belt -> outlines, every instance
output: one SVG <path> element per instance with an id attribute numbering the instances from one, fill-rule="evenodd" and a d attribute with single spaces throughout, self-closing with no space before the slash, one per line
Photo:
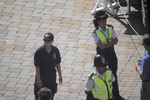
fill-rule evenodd
<path id="1" fill-rule="evenodd" d="M 98 50 L 102 52 L 110 52 L 114 50 L 114 47 L 112 47 L 101 49 L 98 47 L 97 48 Z"/>

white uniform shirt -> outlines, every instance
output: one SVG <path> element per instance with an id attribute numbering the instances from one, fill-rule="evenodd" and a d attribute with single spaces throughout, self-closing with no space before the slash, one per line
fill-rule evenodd
<path id="1" fill-rule="evenodd" d="M 96 44 L 97 44 L 100 39 L 95 32 L 93 35 L 95 45 Z M 106 30 L 104 31 L 102 30 L 100 26 L 99 25 L 99 30 L 103 32 L 108 39 L 108 26 L 106 26 Z M 112 34 L 113 39 L 117 37 L 117 36 L 113 28 L 109 28 L 112 30 L 109 30 L 113 33 Z"/>
<path id="2" fill-rule="evenodd" d="M 85 90 L 86 91 L 91 91 L 93 89 L 94 85 L 93 80 L 92 79 L 88 79 L 86 83 Z M 99 72 L 97 70 L 93 73 L 95 74 L 104 80 L 105 80 L 105 77 L 106 73 L 102 74 L 104 75 L 99 74 Z M 115 80 L 115 78 L 113 74 L 112 74 L 111 78 L 111 82 L 114 82 Z"/>

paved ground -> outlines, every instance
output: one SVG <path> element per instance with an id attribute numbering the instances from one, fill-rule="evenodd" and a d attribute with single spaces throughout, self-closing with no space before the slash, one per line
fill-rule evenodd
<path id="1" fill-rule="evenodd" d="M 94 5 L 94 2 L 91 0 L 0 0 L 0 100 L 34 100 L 33 89 L 33 85 L 35 73 L 33 62 L 33 56 L 35 51 L 39 46 L 43 44 L 43 35 L 47 32 L 52 32 L 55 36 L 55 40 L 54 45 L 56 45 L 60 50 L 62 58 L 62 63 L 61 63 L 64 82 L 58 87 L 58 91 L 55 97 L 55 100 L 85 100 L 84 88 L 86 77 L 93 69 L 92 67 L 93 59 L 95 52 L 95 46 L 93 42 L 93 39 L 90 34 L 94 28 L 92 22 L 93 17 L 91 16 L 90 12 Z M 134 68 L 136 61 L 141 58 L 137 54 L 144 55 L 144 50 L 141 44 L 141 37 L 135 34 L 131 29 L 123 17 L 124 16 L 119 16 L 122 18 L 117 18 L 115 19 L 111 17 L 108 18 L 108 23 L 113 25 L 118 35 L 119 43 L 115 46 L 119 64 L 118 70 L 119 84 L 120 94 L 127 100 L 139 100 L 139 94 L 141 82 L 139 77 Z M 126 16 L 131 23 L 131 24 L 139 34 L 144 34 L 143 29 L 141 23 L 139 14 L 133 12 L 130 17 Z M 126 7 L 120 9 L 122 13 L 126 13 Z M 135 48 L 134 45 L 138 48 L 138 53 Z M 134 12 L 136 10 L 133 8 Z"/>

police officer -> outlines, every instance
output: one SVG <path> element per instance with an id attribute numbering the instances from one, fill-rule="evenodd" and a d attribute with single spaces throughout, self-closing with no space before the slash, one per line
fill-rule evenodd
<path id="1" fill-rule="evenodd" d="M 113 98 L 116 100 L 123 100 L 125 99 L 121 97 L 119 93 L 118 85 L 117 74 L 118 62 L 116 54 L 114 49 L 114 45 L 117 44 L 118 40 L 117 36 L 112 25 L 108 25 L 106 24 L 107 22 L 108 15 L 103 11 L 98 11 L 94 14 L 94 18 L 93 23 L 95 27 L 95 29 L 92 34 L 92 35 L 94 39 L 94 41 L 97 47 L 96 49 L 96 53 L 102 55 L 108 63 L 109 68 L 111 69 L 113 74 L 115 77 L 116 81 L 114 82 L 113 83 Z"/>
<path id="2" fill-rule="evenodd" d="M 52 33 L 49 32 L 45 34 L 43 39 L 44 41 L 44 45 L 43 45 L 37 49 L 36 53 L 35 51 L 34 59 L 34 63 L 36 71 L 35 80 L 34 88 L 35 100 L 39 99 L 38 98 L 38 92 L 42 87 L 46 87 L 50 89 L 52 91 L 52 95 L 54 98 L 54 95 L 57 91 L 56 74 L 56 70 L 57 70 L 59 77 L 59 82 L 61 85 L 62 81 L 62 76 L 60 62 L 61 64 L 61 58 L 60 53 L 57 47 L 53 46 L 52 43 L 53 43 L 54 37 Z M 51 99 L 53 100 L 53 98 Z"/>
<path id="3" fill-rule="evenodd" d="M 103 57 L 101 55 L 97 54 L 94 59 L 94 67 L 96 67 L 96 70 L 92 73 L 89 75 L 88 74 L 88 78 L 85 88 L 85 92 L 87 95 L 87 99 L 85 100 L 112 100 L 112 82 L 116 81 L 115 80 L 114 76 L 113 75 L 111 70 L 109 69 L 107 69 L 107 63 Z"/>

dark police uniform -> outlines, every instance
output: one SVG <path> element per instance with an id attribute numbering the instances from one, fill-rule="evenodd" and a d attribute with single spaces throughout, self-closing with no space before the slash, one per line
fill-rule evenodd
<path id="1" fill-rule="evenodd" d="M 45 50 L 44 46 L 42 46 L 39 48 L 38 49 L 35 53 L 34 58 L 34 65 L 39 67 L 40 71 L 41 78 L 42 82 L 42 87 L 47 87 L 51 89 L 52 93 L 53 96 L 57 91 L 56 75 L 56 71 L 55 67 L 56 65 L 61 63 L 61 60 L 60 53 L 57 47 L 56 47 L 52 45 L 52 49 L 50 53 L 49 53 Z M 35 78 L 34 91 L 35 96 L 38 96 L 38 94 L 37 94 L 39 90 L 39 88 L 37 86 L 36 81 L 37 81 Z"/>

